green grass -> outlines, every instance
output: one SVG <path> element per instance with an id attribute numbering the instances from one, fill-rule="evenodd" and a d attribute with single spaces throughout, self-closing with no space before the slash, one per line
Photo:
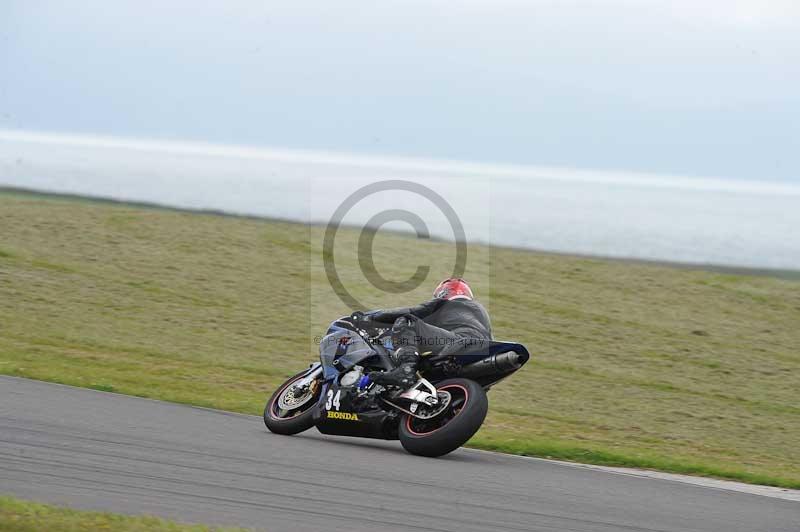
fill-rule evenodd
<path id="1" fill-rule="evenodd" d="M 716 465 L 672 459 L 640 452 L 621 454 L 607 451 L 575 446 L 568 442 L 544 441 L 524 441 L 520 442 L 508 441 L 495 442 L 492 438 L 484 438 L 479 436 L 471 441 L 471 446 L 482 449 L 520 455 L 607 466 L 640 468 L 692 475 L 715 477 L 755 484 L 771 485 L 788 488 L 796 488 L 800 487 L 796 481 L 734 469 L 729 469 Z"/>
<path id="2" fill-rule="evenodd" d="M 797 398 L 800 369 L 800 282 L 775 278 L 471 246 L 467 274 L 478 296 L 490 309 L 497 338 L 522 341 L 534 356 L 524 369 L 491 390 L 489 418 L 470 445 L 495 450 L 605 464 L 636 466 L 800 488 L 800 463 L 795 447 L 800 438 L 800 403 Z M 331 319 L 348 311 L 331 292 L 320 261 L 323 227 L 15 193 L 0 197 L 0 373 L 255 414 L 261 412 L 266 397 L 281 381 L 313 360 L 318 349 L 313 340 Z M 430 264 L 433 278 L 446 276 L 453 264 L 449 244 L 381 233 L 375 238 L 376 268 L 388 279 L 408 279 L 418 264 Z M 368 306 L 381 307 L 408 304 L 427 299 L 433 280 L 407 296 L 387 296 L 364 282 L 354 252 L 359 233 L 344 229 L 337 239 L 337 268 L 347 287 Z"/>
<path id="3" fill-rule="evenodd" d="M 0 532 L 81 532 L 87 530 L 99 531 L 104 530 L 119 532 L 189 532 L 232 531 L 241 529 L 225 528 L 180 524 L 150 516 L 131 516 L 102 512 L 82 511 L 31 502 L 8 497 L 0 497 Z"/>

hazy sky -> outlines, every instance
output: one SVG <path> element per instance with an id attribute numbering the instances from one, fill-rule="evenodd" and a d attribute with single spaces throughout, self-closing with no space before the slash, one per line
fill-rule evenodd
<path id="1" fill-rule="evenodd" d="M 7 0 L 0 2 L 0 129 L 66 132 L 471 160 L 765 180 L 800 180 L 800 1 L 713 0 L 553 2 L 481 1 L 290 1 L 163 2 L 51 1 Z"/>

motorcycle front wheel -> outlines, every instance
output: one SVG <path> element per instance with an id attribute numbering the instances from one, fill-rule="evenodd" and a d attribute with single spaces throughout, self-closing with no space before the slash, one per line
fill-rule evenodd
<path id="1" fill-rule="evenodd" d="M 443 381 L 436 385 L 437 391 L 449 393 L 450 398 L 446 408 L 434 417 L 429 419 L 422 419 L 406 414 L 401 417 L 399 428 L 399 438 L 402 445 L 409 453 L 422 456 L 437 457 L 451 452 L 463 445 L 480 429 L 488 410 L 488 399 L 482 387 L 473 380 L 456 378 Z"/>
<path id="2" fill-rule="evenodd" d="M 304 431 L 314 426 L 313 413 L 313 408 L 319 397 L 321 387 L 317 381 L 312 382 L 308 389 L 298 393 L 293 384 L 302 379 L 307 372 L 301 372 L 283 383 L 272 395 L 266 404 L 263 416 L 266 427 L 273 433 L 285 435 L 293 435 Z"/>

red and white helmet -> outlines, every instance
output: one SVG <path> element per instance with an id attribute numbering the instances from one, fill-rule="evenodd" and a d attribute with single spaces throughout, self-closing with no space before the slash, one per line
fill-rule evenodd
<path id="1" fill-rule="evenodd" d="M 441 282 L 435 289 L 433 294 L 434 298 L 450 300 L 457 299 L 474 299 L 473 294 L 467 282 L 460 278 L 450 278 Z"/>

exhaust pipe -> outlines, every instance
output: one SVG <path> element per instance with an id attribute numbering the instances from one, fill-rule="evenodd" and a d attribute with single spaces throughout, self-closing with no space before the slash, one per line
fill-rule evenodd
<path id="1" fill-rule="evenodd" d="M 506 373 L 516 370 L 522 365 L 523 355 L 511 351 L 494 355 L 473 363 L 463 366 L 458 374 L 460 377 L 471 378 L 481 377 Z"/>

